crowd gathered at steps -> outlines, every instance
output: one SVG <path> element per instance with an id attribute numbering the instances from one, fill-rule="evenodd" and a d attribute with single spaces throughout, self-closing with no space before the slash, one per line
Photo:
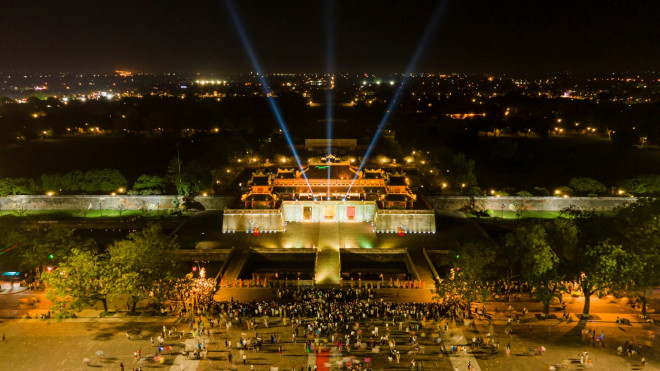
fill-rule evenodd
<path id="1" fill-rule="evenodd" d="M 211 298 L 199 299 L 193 302 L 182 301 L 172 305 L 170 310 L 190 326 L 189 330 L 193 337 L 202 336 L 224 338 L 224 347 L 228 352 L 228 361 L 232 359 L 232 351 L 241 353 L 236 359 L 240 362 L 246 351 L 260 351 L 265 343 L 270 344 L 282 355 L 284 350 L 280 343 L 300 343 L 300 350 L 309 353 L 366 351 L 370 353 L 382 353 L 390 363 L 401 362 L 401 345 L 406 346 L 406 361 L 416 362 L 414 357 L 425 349 L 421 343 L 423 337 L 430 346 L 434 341 L 445 352 L 460 352 L 459 345 L 442 345 L 442 333 L 448 331 L 449 320 L 466 317 L 466 309 L 459 302 L 431 303 L 393 302 L 375 298 L 372 289 L 331 289 L 299 288 L 273 291 L 273 300 L 244 302 L 234 300 L 218 302 Z M 269 330 L 276 318 L 277 325 L 290 326 L 290 338 L 282 339 L 273 330 Z M 496 342 L 479 338 L 474 345 L 494 347 Z M 243 331 L 240 337 L 230 335 L 230 329 L 235 326 Z M 433 328 L 423 328 L 424 322 L 435 319 Z M 193 356 L 203 356 L 205 352 L 201 351 Z M 434 332 L 433 336 L 428 336 L 424 331 Z M 391 332 L 396 330 L 398 336 L 392 337 Z"/>
<path id="2" fill-rule="evenodd" d="M 376 300 L 372 289 L 332 289 L 299 288 L 273 291 L 273 301 L 261 301 L 243 302 L 234 300 L 222 302 L 215 301 L 211 298 L 195 298 L 191 300 L 178 302 L 169 308 L 172 313 L 181 317 L 191 317 L 197 315 L 207 314 L 214 317 L 225 316 L 234 321 L 242 317 L 276 317 L 285 318 L 291 321 L 303 318 L 311 318 L 331 324 L 338 323 L 356 322 L 375 319 L 402 321 L 424 321 L 428 319 L 439 320 L 443 317 L 448 316 L 452 318 L 464 317 L 466 309 L 460 302 L 446 301 L 442 303 L 429 303 L 395 302 Z"/>

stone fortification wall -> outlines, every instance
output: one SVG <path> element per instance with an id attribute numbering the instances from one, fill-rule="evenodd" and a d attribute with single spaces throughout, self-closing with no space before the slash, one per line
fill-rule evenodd
<path id="1" fill-rule="evenodd" d="M 387 210 L 379 209 L 376 214 L 375 221 L 375 231 L 378 233 L 396 233 L 399 227 L 403 229 L 406 233 L 436 233 L 435 215 L 433 210 Z"/>
<path id="2" fill-rule="evenodd" d="M 223 215 L 223 225 L 222 229 L 223 233 L 240 232 L 250 232 L 257 228 L 261 233 L 278 232 L 284 231 L 284 220 L 282 210 L 281 208 L 278 209 L 225 209 Z"/>
<path id="3" fill-rule="evenodd" d="M 520 206 L 524 210 L 553 211 L 558 211 L 571 206 L 575 206 L 586 211 L 599 211 L 597 212 L 609 211 L 637 201 L 637 198 L 629 197 L 570 197 L 566 198 L 562 197 L 479 197 L 448 196 L 444 197 L 426 197 L 426 201 L 437 211 L 444 210 L 459 210 L 468 208 L 472 205 L 479 209 L 506 210 L 514 210 Z"/>
<path id="4" fill-rule="evenodd" d="M 111 209 L 138 210 L 142 209 L 155 210 L 165 210 L 173 207 L 175 198 L 179 200 L 179 204 L 183 202 L 183 197 L 170 195 L 144 196 L 130 196 L 90 195 L 52 196 L 19 195 L 21 196 L 14 196 L 0 197 L 0 210 L 66 210 L 97 209 Z M 218 196 L 216 197 L 196 197 L 195 201 L 200 203 L 206 210 L 221 210 L 225 208 L 234 197 Z"/>
<path id="5" fill-rule="evenodd" d="M 426 197 L 425 199 L 436 211 L 445 210 L 459 210 L 467 208 L 474 204 L 477 208 L 484 209 L 501 210 L 504 203 L 504 209 L 512 209 L 520 205 L 525 210 L 557 211 L 570 206 L 576 206 L 588 211 L 610 211 L 618 207 L 637 201 L 637 198 L 628 197 L 489 197 L 445 196 L 447 197 Z M 139 210 L 144 208 L 152 210 L 164 210 L 173 207 L 173 201 L 176 197 L 182 203 L 184 197 L 171 195 L 142 196 L 78 195 L 49 197 L 44 195 L 20 195 L 14 196 L 0 197 L 0 210 L 63 210 L 100 209 L 117 209 L 121 207 L 127 210 Z M 350 201 L 343 202 L 337 201 L 336 216 L 340 218 L 346 215 L 345 206 L 355 206 L 355 220 L 370 221 L 376 219 L 376 205 L 370 202 Z M 320 202 L 307 201 L 284 202 L 284 216 L 291 221 L 302 221 L 303 204 L 315 205 L 316 215 L 320 221 L 322 213 Z M 217 196 L 201 197 L 193 198 L 207 210 L 224 210 L 234 198 L 230 196 Z M 377 210 L 382 216 L 388 212 L 396 213 L 400 210 Z"/>
<path id="6" fill-rule="evenodd" d="M 210 196 L 208 197 L 194 197 L 194 201 L 201 203 L 205 210 L 223 210 L 236 198 L 233 196 Z"/>
<path id="7" fill-rule="evenodd" d="M 334 221 L 348 221 L 347 210 L 348 207 L 354 207 L 355 212 L 353 221 L 362 222 L 373 222 L 376 209 L 376 204 L 372 201 L 284 201 L 282 207 L 285 221 L 290 222 L 304 222 L 304 210 L 307 206 L 311 212 L 311 217 L 310 221 L 317 222 L 325 220 L 325 216 L 329 214 L 334 216 Z"/>

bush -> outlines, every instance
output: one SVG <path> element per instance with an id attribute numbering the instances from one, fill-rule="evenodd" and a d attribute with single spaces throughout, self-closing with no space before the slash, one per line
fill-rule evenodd
<path id="1" fill-rule="evenodd" d="M 642 176 L 623 180 L 618 183 L 619 187 L 624 190 L 628 193 L 636 195 L 647 195 L 660 194 L 660 175 L 649 175 L 647 176 Z"/>
<path id="2" fill-rule="evenodd" d="M 20 178 L 0 178 L 0 196 L 15 195 L 26 195 L 33 194 L 37 192 L 37 187 L 35 182 L 33 179 L 18 177 Z"/>
<path id="3" fill-rule="evenodd" d="M 559 196 L 567 195 L 571 195 L 575 192 L 574 191 L 572 188 L 565 186 L 557 189 L 559 190 L 561 194 Z"/>
<path id="4" fill-rule="evenodd" d="M 604 193 L 606 190 L 606 186 L 600 182 L 594 179 L 585 177 L 574 177 L 569 182 L 569 187 L 575 191 L 580 194 L 593 194 Z"/>
<path id="5" fill-rule="evenodd" d="M 532 190 L 532 194 L 535 196 L 541 196 L 541 197 L 550 195 L 550 193 L 547 188 L 541 187 L 534 187 Z"/>
<path id="6" fill-rule="evenodd" d="M 530 197 L 534 196 L 530 192 L 523 190 L 516 192 L 516 196 L 523 197 Z"/>

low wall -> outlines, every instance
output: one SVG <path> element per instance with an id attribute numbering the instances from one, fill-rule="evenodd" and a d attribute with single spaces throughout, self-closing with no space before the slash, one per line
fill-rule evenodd
<path id="1" fill-rule="evenodd" d="M 377 233 L 384 232 L 397 232 L 399 227 L 408 233 L 436 233 L 435 215 L 433 210 L 388 210 L 378 209 L 376 213 L 375 221 L 375 230 Z"/>
<path id="2" fill-rule="evenodd" d="M 171 195 L 137 196 L 133 196 L 123 195 L 119 196 L 101 195 L 73 195 L 53 196 L 51 197 L 43 195 L 20 195 L 14 196 L 0 197 L 0 210 L 54 210 L 111 209 L 138 210 L 142 209 L 155 210 L 166 210 L 173 207 L 175 198 L 179 200 L 179 203 L 183 202 L 183 197 Z M 215 196 L 213 197 L 197 197 L 193 200 L 200 203 L 206 210 L 221 210 L 225 208 L 233 198 L 225 196 Z"/>
<path id="3" fill-rule="evenodd" d="M 586 211 L 611 211 L 618 207 L 622 207 L 628 204 L 636 202 L 638 198 L 630 197 L 518 197 L 509 196 L 505 197 L 475 197 L 473 198 L 465 196 L 447 196 L 443 197 L 426 197 L 426 199 L 433 208 L 438 211 L 443 210 L 459 210 L 469 208 L 473 205 L 478 209 L 507 210 L 514 210 L 519 206 L 524 210 L 553 211 L 559 211 L 568 207 L 574 206 Z"/>
<path id="4" fill-rule="evenodd" d="M 223 233 L 240 232 L 251 232 L 256 228 L 261 232 L 280 232 L 284 231 L 284 220 L 281 208 L 277 209 L 225 209 L 223 213 L 223 225 L 222 229 Z"/>

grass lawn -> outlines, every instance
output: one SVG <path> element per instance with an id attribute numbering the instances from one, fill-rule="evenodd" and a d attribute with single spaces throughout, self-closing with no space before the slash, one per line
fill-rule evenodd
<path id="1" fill-rule="evenodd" d="M 518 218 L 515 211 L 507 210 L 489 210 L 490 217 L 487 218 L 481 217 L 481 219 L 488 220 L 496 220 L 494 219 L 503 220 L 537 219 L 555 219 L 561 217 L 559 211 L 550 211 L 536 210 L 524 211 L 520 217 Z M 597 214 L 606 216 L 610 216 L 614 214 L 612 210 L 607 212 L 601 212 Z M 465 213 L 468 218 L 476 218 L 478 217 L 470 213 Z"/>
<path id="2" fill-rule="evenodd" d="M 519 219 L 517 216 L 515 211 L 507 210 L 489 210 L 490 217 L 486 218 L 482 217 L 481 219 L 510 219 L 514 220 L 523 219 L 554 219 L 560 217 L 560 211 L 548 211 L 536 210 L 524 211 Z M 466 213 L 467 218 L 476 218 L 478 217 L 470 213 Z"/>
<path id="3" fill-rule="evenodd" d="M 84 214 L 79 210 L 28 210 L 21 216 L 26 217 L 46 217 L 50 219 L 92 218 L 99 218 L 120 217 L 119 210 L 113 209 L 100 210 L 95 209 L 93 210 L 89 210 Z M 121 213 L 121 217 L 166 217 L 170 215 L 168 210 L 164 210 L 144 212 L 140 210 L 125 210 Z M 0 210 L 0 217 L 5 216 L 11 216 L 20 217 L 19 212 L 12 210 Z"/>

